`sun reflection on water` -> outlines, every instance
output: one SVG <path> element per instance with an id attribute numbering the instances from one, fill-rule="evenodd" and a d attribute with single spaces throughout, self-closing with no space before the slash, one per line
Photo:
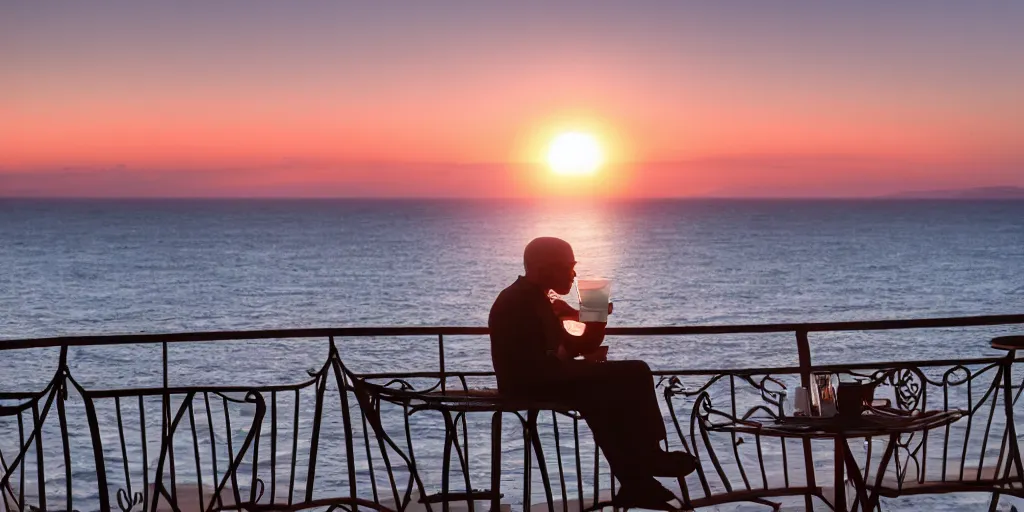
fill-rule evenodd
<path id="1" fill-rule="evenodd" d="M 615 230 L 616 224 L 611 222 L 612 214 L 611 208 L 606 204 L 598 202 L 566 202 L 553 205 L 545 204 L 543 208 L 532 209 L 530 217 L 524 220 L 518 239 L 519 246 L 516 250 L 520 253 L 528 241 L 541 236 L 552 236 L 564 239 L 572 245 L 578 263 L 576 269 L 578 276 L 583 279 L 594 278 L 615 279 L 622 255 L 621 238 Z M 575 306 L 578 306 L 575 288 L 563 299 Z"/>

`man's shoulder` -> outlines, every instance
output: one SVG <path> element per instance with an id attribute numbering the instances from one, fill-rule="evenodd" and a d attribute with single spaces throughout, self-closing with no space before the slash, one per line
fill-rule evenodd
<path id="1" fill-rule="evenodd" d="M 491 307 L 490 314 L 493 319 L 496 315 L 505 316 L 514 314 L 521 315 L 532 301 L 533 297 L 523 287 L 521 281 L 516 281 L 505 288 L 499 293 Z"/>
<path id="2" fill-rule="evenodd" d="M 502 309 L 522 300 L 522 295 L 516 288 L 516 282 L 504 288 L 499 294 L 498 294 L 493 303 L 491 309 L 492 312 Z"/>

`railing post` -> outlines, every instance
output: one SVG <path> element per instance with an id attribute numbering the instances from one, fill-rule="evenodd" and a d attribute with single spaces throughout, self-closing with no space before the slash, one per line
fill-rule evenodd
<path id="1" fill-rule="evenodd" d="M 801 386 L 810 389 L 811 359 L 809 344 L 808 332 L 804 330 L 796 331 L 799 368 L 800 368 Z"/>
<path id="2" fill-rule="evenodd" d="M 341 395 L 340 402 L 345 434 L 345 448 L 350 494 L 354 497 L 358 495 L 357 490 L 355 459 L 354 438 L 349 401 L 349 386 L 354 386 L 356 382 L 349 382 L 344 373 L 343 366 L 334 336 L 329 336 L 330 355 L 337 385 Z M 313 477 L 315 469 L 315 459 L 316 455 L 315 445 L 311 451 L 310 477 L 307 486 L 307 500 L 311 500 L 315 481 Z M 322 412 L 321 403 L 323 398 L 322 391 L 326 389 L 326 374 L 324 374 L 324 388 L 319 392 L 317 405 L 318 412 Z M 318 432 L 320 424 L 319 414 L 314 424 L 314 443 L 318 443 Z M 372 465 L 371 470 L 371 479 L 374 478 L 372 474 Z M 359 413 L 364 415 L 366 410 Z M 358 510 L 358 506 L 351 509 Z"/>
<path id="3" fill-rule="evenodd" d="M 168 443 L 170 420 L 170 408 L 169 385 L 169 374 L 168 365 L 169 354 L 168 341 L 162 342 L 162 383 L 163 391 L 161 397 L 162 419 L 161 432 L 162 430 L 162 443 Z"/>
<path id="4" fill-rule="evenodd" d="M 808 333 L 805 329 L 796 331 L 798 358 L 798 362 L 800 371 L 801 385 L 809 390 L 811 379 L 811 358 L 809 344 Z M 812 450 L 812 445 L 809 438 L 802 438 L 802 445 L 804 456 L 806 482 L 808 487 L 812 488 L 816 487 L 816 480 Z M 809 512 L 813 511 L 813 497 L 808 493 L 805 497 L 805 509 Z M 842 461 L 837 460 L 834 464 L 842 464 Z M 836 494 L 838 497 L 839 493 L 837 488 Z"/>
<path id="5" fill-rule="evenodd" d="M 444 352 L 444 339 L 443 334 L 438 334 L 439 363 L 440 369 L 440 388 L 442 393 L 446 392 L 446 374 Z"/>

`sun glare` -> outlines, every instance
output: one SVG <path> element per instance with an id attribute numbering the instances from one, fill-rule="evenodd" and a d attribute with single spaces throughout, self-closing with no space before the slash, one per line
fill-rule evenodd
<path id="1" fill-rule="evenodd" d="M 590 134 L 579 132 L 568 132 L 558 135 L 552 142 L 548 152 L 547 161 L 553 172 L 563 175 L 586 175 L 593 174 L 601 165 L 603 158 L 602 150 L 597 140 Z"/>

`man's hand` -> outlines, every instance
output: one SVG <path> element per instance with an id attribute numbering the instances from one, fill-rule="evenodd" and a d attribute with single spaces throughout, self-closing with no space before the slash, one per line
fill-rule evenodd
<path id="1" fill-rule="evenodd" d="M 575 321 L 579 321 L 579 311 L 574 308 L 562 299 L 556 299 L 551 304 L 554 312 L 559 319 L 565 320 L 567 319 Z"/>
<path id="2" fill-rule="evenodd" d="M 568 361 L 575 360 L 577 356 L 588 362 L 603 362 L 607 360 L 608 346 L 599 346 L 587 352 L 572 352 L 564 345 L 560 345 L 554 356 L 563 361 Z"/>
<path id="3" fill-rule="evenodd" d="M 575 336 L 567 332 L 564 333 L 561 345 L 569 356 L 573 357 L 587 354 L 597 349 L 601 346 L 605 335 L 606 324 L 603 322 L 587 322 L 583 333 L 579 336 Z"/>

